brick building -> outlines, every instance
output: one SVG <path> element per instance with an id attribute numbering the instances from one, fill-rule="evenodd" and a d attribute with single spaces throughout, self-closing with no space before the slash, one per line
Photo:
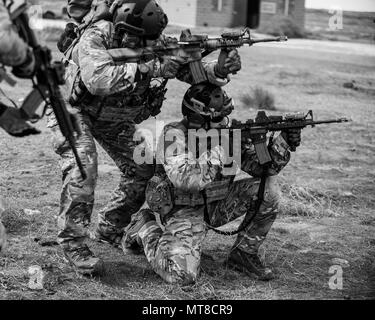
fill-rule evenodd
<path id="1" fill-rule="evenodd" d="M 250 0 L 159 0 L 159 2 L 168 15 L 172 24 L 190 27 L 197 26 L 229 27 L 244 26 L 248 26 L 254 28 L 260 23 L 267 21 L 274 15 L 286 15 L 292 17 L 301 28 L 304 28 L 305 22 L 305 0 L 261 0 L 259 5 L 258 1 Z M 260 11 L 260 22 L 257 18 Z"/>

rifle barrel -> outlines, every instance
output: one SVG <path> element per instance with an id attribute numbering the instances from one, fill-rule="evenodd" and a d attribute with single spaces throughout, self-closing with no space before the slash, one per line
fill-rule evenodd
<path id="1" fill-rule="evenodd" d="M 350 122 L 350 120 L 346 118 L 340 118 L 338 119 L 325 120 L 319 121 L 314 121 L 313 124 L 316 125 L 323 124 L 340 123 Z"/>
<path id="2" fill-rule="evenodd" d="M 255 39 L 251 39 L 250 41 L 252 44 L 266 42 L 283 42 L 288 41 L 288 38 L 285 36 L 279 36 L 279 37 L 261 38 Z"/>

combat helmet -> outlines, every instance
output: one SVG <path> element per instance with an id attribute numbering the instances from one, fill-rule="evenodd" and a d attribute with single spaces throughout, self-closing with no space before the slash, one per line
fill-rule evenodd
<path id="1" fill-rule="evenodd" d="M 220 87 L 211 83 L 205 82 L 190 87 L 184 97 L 182 104 L 182 113 L 187 119 L 190 122 L 203 125 L 210 122 L 219 123 L 232 113 L 234 106 L 233 99 L 229 97 L 225 91 Z"/>
<path id="2" fill-rule="evenodd" d="M 122 30 L 134 36 L 142 37 L 153 40 L 157 39 L 168 24 L 168 17 L 158 3 L 154 0 L 115 0 L 111 7 L 111 11 L 113 15 L 113 21 L 116 31 Z"/>

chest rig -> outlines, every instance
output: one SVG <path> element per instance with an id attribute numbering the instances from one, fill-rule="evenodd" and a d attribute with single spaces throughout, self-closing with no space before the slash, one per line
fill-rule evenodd
<path id="1" fill-rule="evenodd" d="M 169 179 L 162 164 L 156 164 L 154 177 L 149 180 L 146 190 L 146 201 L 152 211 L 159 213 L 161 217 L 166 215 L 176 206 L 190 206 L 188 207 L 202 206 L 216 202 L 225 199 L 228 194 L 229 188 L 232 182 L 232 178 L 219 175 L 205 188 L 204 193 L 200 192 L 191 192 L 175 188 L 171 181 Z M 168 129 L 180 129 L 185 133 L 186 145 L 187 147 L 188 132 L 186 127 L 179 123 L 178 125 L 174 124 Z M 168 128 L 164 131 L 167 132 Z"/>
<path id="2" fill-rule="evenodd" d="M 88 91 L 80 75 L 80 70 L 78 66 L 70 92 L 69 103 L 74 107 L 81 109 L 81 111 L 86 112 L 93 118 L 100 121 L 122 121 L 120 120 L 134 121 L 134 123 L 139 124 L 151 116 L 157 116 L 161 111 L 162 104 L 165 99 L 167 80 L 153 79 L 149 73 L 136 82 L 132 87 L 124 91 L 107 96 L 94 96 Z M 108 49 L 112 49 L 120 47 L 120 40 L 111 27 L 111 36 Z"/>

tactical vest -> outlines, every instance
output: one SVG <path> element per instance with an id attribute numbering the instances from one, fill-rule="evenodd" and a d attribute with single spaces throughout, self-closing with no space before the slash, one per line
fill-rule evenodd
<path id="1" fill-rule="evenodd" d="M 149 77 L 137 82 L 132 90 L 128 90 L 108 96 L 93 96 L 87 89 L 81 78 L 79 65 L 76 69 L 71 76 L 73 80 L 72 85 L 69 89 L 70 94 L 69 103 L 74 107 L 81 109 L 81 111 L 86 112 L 97 120 L 104 121 L 117 121 L 121 120 L 134 121 L 137 125 L 146 120 L 151 116 L 155 116 L 159 114 L 165 97 L 167 80 L 159 82 L 157 86 L 151 86 L 152 77 Z M 111 42 L 109 48 L 115 48 L 118 46 L 115 32 L 111 29 Z"/>
<path id="2" fill-rule="evenodd" d="M 169 179 L 162 164 L 157 164 L 154 177 L 149 181 L 146 190 L 146 201 L 152 211 L 159 213 L 162 217 L 169 213 L 175 206 L 188 206 L 190 207 L 201 206 L 225 199 L 228 193 L 232 178 L 221 178 L 221 179 L 210 183 L 204 190 L 206 199 L 204 197 L 202 192 L 188 192 L 175 188 Z M 183 125 L 177 124 L 177 126 L 172 124 L 171 128 L 184 130 L 186 140 L 187 138 L 187 129 Z M 165 129 L 164 133 L 169 129 Z"/>

